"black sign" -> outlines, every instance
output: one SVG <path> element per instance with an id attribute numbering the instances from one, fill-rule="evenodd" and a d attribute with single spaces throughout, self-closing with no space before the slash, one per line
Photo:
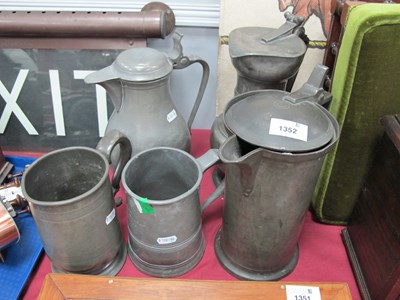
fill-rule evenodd
<path id="1" fill-rule="evenodd" d="M 4 150 L 25 151 L 47 151 L 68 146 L 85 146 L 94 147 L 99 139 L 104 134 L 108 119 L 113 109 L 111 101 L 107 101 L 105 89 L 97 85 L 86 85 L 83 80 L 87 74 L 107 66 L 113 62 L 121 50 L 93 50 L 31 49 L 27 50 L 19 49 L 0 49 L 0 144 Z"/>

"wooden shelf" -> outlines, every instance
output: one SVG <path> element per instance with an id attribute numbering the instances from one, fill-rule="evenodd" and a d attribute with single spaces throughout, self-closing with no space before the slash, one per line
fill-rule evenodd
<path id="1" fill-rule="evenodd" d="M 147 279 L 116 277 L 60 274 L 55 274 L 51 273 L 46 275 L 38 300 L 39 299 L 140 299 L 152 300 L 169 299 L 205 299 L 209 300 L 216 299 L 263 299 L 286 300 L 286 292 L 285 287 L 288 285 L 320 287 L 321 300 L 327 299 L 337 300 L 351 300 L 349 288 L 346 283 L 332 283 L 298 282 L 294 283 L 286 282 L 270 282 L 236 281 L 187 280 L 171 279 Z"/>

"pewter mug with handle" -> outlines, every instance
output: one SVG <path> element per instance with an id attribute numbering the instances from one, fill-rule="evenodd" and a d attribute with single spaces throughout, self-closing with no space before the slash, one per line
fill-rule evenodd
<path id="1" fill-rule="evenodd" d="M 197 160 L 183 150 L 166 147 L 156 147 L 144 151 L 132 157 L 124 169 L 122 176 L 122 183 L 126 191 L 128 210 L 128 226 L 129 232 L 128 253 L 130 258 L 139 270 L 152 276 L 161 277 L 173 277 L 181 275 L 192 269 L 202 258 L 205 248 L 205 241 L 202 231 L 200 198 L 199 191 L 203 172 L 214 164 L 219 158 L 216 149 L 211 149 Z"/>
<path id="2" fill-rule="evenodd" d="M 53 272 L 62 273 L 72 273 L 98 275 L 116 275 L 122 267 L 126 259 L 126 247 L 123 241 L 121 229 L 116 214 L 116 204 L 113 198 L 118 189 L 122 168 L 129 159 L 131 152 L 129 140 L 116 131 L 111 131 L 99 142 L 97 150 L 86 147 L 69 147 L 53 151 L 36 160 L 25 172 L 22 182 L 22 191 L 28 202 L 46 253 L 50 259 Z M 111 183 L 109 179 L 109 167 L 111 150 L 118 144 L 120 148 L 120 158 Z"/>

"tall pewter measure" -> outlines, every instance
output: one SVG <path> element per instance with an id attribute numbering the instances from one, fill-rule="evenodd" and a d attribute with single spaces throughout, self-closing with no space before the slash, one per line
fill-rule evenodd
<path id="1" fill-rule="evenodd" d="M 251 90 L 268 89 L 290 90 L 304 57 L 307 48 L 303 39 L 299 37 L 304 29 L 301 25 L 303 20 L 302 17 L 295 16 L 289 12 L 285 13 L 286 22 L 278 28 L 258 27 L 244 27 L 238 28 L 232 31 L 229 36 L 229 50 L 231 61 L 237 72 L 237 83 L 235 89 L 235 95 L 243 93 Z"/>
<path id="2" fill-rule="evenodd" d="M 290 92 L 304 57 L 307 49 L 306 44 L 302 37 L 304 29 L 301 25 L 303 20 L 302 17 L 295 16 L 289 12 L 285 13 L 286 22 L 278 28 L 258 27 L 241 27 L 232 31 L 229 36 L 229 50 L 231 61 L 237 72 L 237 77 L 236 86 L 234 92 L 235 96 L 250 91 L 264 89 L 285 90 Z M 223 119 L 223 113 L 215 119 L 212 126 L 210 141 L 212 148 L 219 148 L 222 144 L 232 133 L 225 125 Z M 223 167 L 219 166 L 213 174 L 213 179 L 216 183 L 220 182 L 223 177 Z"/>
<path id="3" fill-rule="evenodd" d="M 215 239 L 215 250 L 219 261 L 226 270 L 238 278 L 253 280 L 277 280 L 289 274 L 295 268 L 298 258 L 298 249 L 297 242 L 316 182 L 320 172 L 325 155 L 334 147 L 339 135 L 338 123 L 328 111 L 319 104 L 330 100 L 331 96 L 321 88 L 327 71 L 326 67 L 318 65 L 302 88 L 293 93 L 275 90 L 259 90 L 240 95 L 229 102 L 224 112 L 225 124 L 234 134 L 228 138 L 220 148 L 220 158 L 225 166 L 225 200 L 222 226 Z"/>

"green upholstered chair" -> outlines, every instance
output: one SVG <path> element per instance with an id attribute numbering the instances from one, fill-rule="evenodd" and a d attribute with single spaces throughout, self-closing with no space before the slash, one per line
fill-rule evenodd
<path id="1" fill-rule="evenodd" d="M 319 221 L 335 224 L 345 224 L 350 216 L 375 153 L 377 143 L 383 133 L 383 129 L 379 121 L 382 116 L 391 114 L 400 113 L 400 4 L 387 4 L 366 3 L 358 5 L 349 5 L 347 12 L 338 54 L 336 60 L 331 87 L 333 98 L 329 109 L 337 119 L 341 130 L 341 135 L 336 147 L 326 158 L 313 197 L 312 204 L 314 215 Z"/>

